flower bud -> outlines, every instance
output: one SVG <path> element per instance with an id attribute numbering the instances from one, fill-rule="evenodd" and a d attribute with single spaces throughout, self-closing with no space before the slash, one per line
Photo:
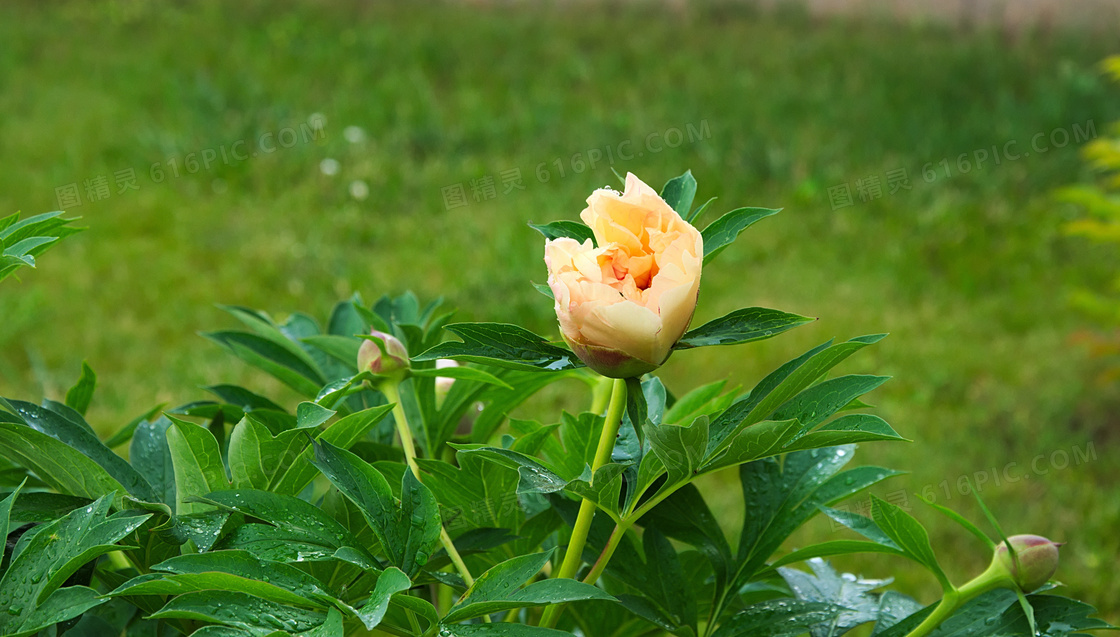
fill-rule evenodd
<path id="1" fill-rule="evenodd" d="M 387 376 L 410 368 L 409 358 L 406 348 L 397 338 L 389 334 L 372 329 L 371 335 L 381 341 L 381 346 L 373 340 L 365 339 L 360 347 L 357 360 L 359 372 L 369 371 L 375 375 Z"/>
<path id="2" fill-rule="evenodd" d="M 435 379 L 435 397 L 437 408 L 441 405 L 448 394 L 455 379 L 449 377 L 437 376 Z M 443 369 L 460 366 L 457 361 L 450 359 L 437 359 L 435 365 L 436 369 Z"/>
<path id="3" fill-rule="evenodd" d="M 1010 576 L 1024 593 L 1028 593 L 1038 589 L 1048 581 L 1056 571 L 1059 563 L 1058 549 L 1061 545 L 1039 535 L 1013 535 L 1007 539 L 1015 550 L 1018 561 L 1018 568 L 1005 543 L 1000 543 L 995 550 L 994 562 L 1000 565 Z"/>

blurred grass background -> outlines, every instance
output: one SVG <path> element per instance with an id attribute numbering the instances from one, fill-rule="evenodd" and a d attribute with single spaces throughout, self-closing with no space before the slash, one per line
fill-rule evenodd
<path id="1" fill-rule="evenodd" d="M 866 445 L 858 460 L 912 471 L 876 492 L 906 503 L 933 531 L 934 545 L 959 581 L 983 569 L 984 548 L 917 501 L 921 491 L 979 521 L 980 512 L 958 487 L 962 475 L 985 481 L 982 494 L 1010 532 L 1035 532 L 1066 541 L 1059 578 L 1113 621 L 1120 621 L 1118 435 L 1120 392 L 1097 380 L 1101 366 L 1073 338 L 1086 322 L 1068 307 L 1069 290 L 1111 280 L 1115 263 L 1109 251 L 1057 232 L 1076 213 L 1053 202 L 1052 189 L 1091 178 L 1077 155 L 1076 128 L 1099 135 L 1120 115 L 1116 93 L 1094 66 L 1117 44 L 1110 34 L 1051 29 L 1013 32 L 900 23 L 853 16 L 824 20 L 789 10 L 761 14 L 741 4 L 703 4 L 672 10 L 646 5 L 373 5 L 356 2 L 24 3 L 0 4 L 0 212 L 32 214 L 59 208 L 56 189 L 75 183 L 83 203 L 68 208 L 89 227 L 0 289 L 0 396 L 60 397 L 86 358 L 101 377 L 90 419 L 106 433 L 160 402 L 174 405 L 201 397 L 200 385 L 232 381 L 285 394 L 195 333 L 231 324 L 216 302 L 325 316 L 334 302 L 358 291 L 368 299 L 405 289 L 460 305 L 462 319 L 517 322 L 555 336 L 551 305 L 527 283 L 545 279 L 540 239 L 524 222 L 575 219 L 592 189 L 617 182 L 609 169 L 634 172 L 656 187 L 689 167 L 699 180 L 698 203 L 718 194 L 716 214 L 742 204 L 786 208 L 754 228 L 705 271 L 697 323 L 752 304 L 819 316 L 820 321 L 770 342 L 677 355 L 663 373 L 676 393 L 727 376 L 748 388 L 772 368 L 825 339 L 888 331 L 892 337 L 844 365 L 842 372 L 890 373 L 896 378 L 869 398 L 912 444 Z M 914 568 L 880 559 L 838 560 L 869 577 L 901 570 L 896 586 L 931 602 L 936 586 Z M 732 530 L 741 514 L 737 489 L 716 489 L 710 497 Z M 962 174 L 956 158 L 987 149 L 989 161 Z M 856 181 L 876 176 L 883 195 L 862 202 Z M 110 196 L 91 201 L 84 184 L 105 176 Z M 449 209 L 443 188 L 461 185 L 468 205 Z M 848 184 L 854 205 L 836 208 L 829 189 Z M 326 122 L 319 140 L 297 133 L 317 114 Z M 903 169 L 911 187 L 890 193 L 887 172 Z M 298 135 L 289 148 L 259 137 L 286 129 Z M 818 519 L 796 541 L 837 533 Z M 134 171 L 137 188 L 120 191 L 115 172 Z M 516 170 L 524 187 L 506 193 L 502 173 Z M 472 180 L 493 178 L 494 194 L 473 193 Z M 216 159 L 189 172 L 187 155 L 201 162 L 207 148 Z M 1014 139 L 1016 159 L 990 157 Z M 343 130 L 360 126 L 365 138 L 352 143 Z M 1040 132 L 1047 152 L 1031 152 L 1031 139 Z M 322 160 L 337 160 L 338 175 L 323 174 Z M 594 169 L 585 167 L 591 148 L 603 152 Z"/>

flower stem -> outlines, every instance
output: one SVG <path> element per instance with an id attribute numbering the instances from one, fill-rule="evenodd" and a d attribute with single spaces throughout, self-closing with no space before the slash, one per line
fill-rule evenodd
<path id="1" fill-rule="evenodd" d="M 389 402 L 393 403 L 393 413 L 397 431 L 399 436 L 408 466 L 417 480 L 421 482 L 421 474 L 416 459 L 416 450 L 414 441 L 402 403 L 399 391 L 399 381 L 393 380 L 387 380 L 379 388 Z M 467 586 L 473 585 L 474 580 L 447 532 L 441 524 L 440 529 L 440 541 Z"/>
<path id="2" fill-rule="evenodd" d="M 972 580 L 958 588 L 951 587 L 947 589 L 941 601 L 931 614 L 905 637 L 924 637 L 934 630 L 950 617 L 963 605 L 974 598 L 984 593 L 997 588 L 1010 588 L 1017 591 L 1016 583 L 1010 579 L 1005 569 L 999 568 L 994 560 L 992 565 L 984 572 Z"/>
<path id="3" fill-rule="evenodd" d="M 596 471 L 609 461 L 625 407 L 627 390 L 625 380 L 615 379 L 613 385 L 605 419 L 592 467 L 592 481 Z M 582 552 L 588 536 L 596 507 L 595 503 L 588 499 L 583 499 L 572 532 L 571 538 L 561 566 L 555 577 L 560 578 L 574 578 L 582 562 Z M 563 609 L 563 605 L 556 604 L 550 606 L 545 610 L 540 623 L 543 627 L 554 627 Z"/>
<path id="4" fill-rule="evenodd" d="M 624 521 L 616 525 L 606 545 L 589 572 L 582 582 L 593 585 L 599 580 L 614 552 L 632 523 L 629 521 Z"/>
<path id="5" fill-rule="evenodd" d="M 624 517 L 616 525 L 606 545 L 583 582 L 594 585 L 602 574 L 626 532 L 646 513 L 689 482 L 685 480 L 670 486 L 662 488 L 657 495 L 652 498 L 635 511 Z"/>
<path id="6" fill-rule="evenodd" d="M 592 399 L 590 411 L 596 415 L 602 414 L 607 407 L 609 399 L 612 393 L 613 383 L 611 379 L 604 377 L 598 377 L 595 382 L 592 389 Z"/>

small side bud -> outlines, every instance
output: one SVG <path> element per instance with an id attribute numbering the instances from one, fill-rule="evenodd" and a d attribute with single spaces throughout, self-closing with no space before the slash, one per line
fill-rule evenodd
<path id="1" fill-rule="evenodd" d="M 357 363 L 359 372 L 369 371 L 375 375 L 384 376 L 391 375 L 408 370 L 410 366 L 408 353 L 404 345 L 395 337 L 389 334 L 372 329 L 371 335 L 382 342 L 367 339 L 363 341 L 358 352 Z"/>
<path id="2" fill-rule="evenodd" d="M 1018 567 L 1005 543 L 1001 543 L 997 546 L 993 562 L 1001 566 L 1015 582 L 1023 592 L 1028 593 L 1038 589 L 1048 581 L 1056 572 L 1059 562 L 1058 548 L 1062 545 L 1040 536 L 1027 534 L 1011 536 L 1008 540 L 1014 549 L 1018 559 Z"/>

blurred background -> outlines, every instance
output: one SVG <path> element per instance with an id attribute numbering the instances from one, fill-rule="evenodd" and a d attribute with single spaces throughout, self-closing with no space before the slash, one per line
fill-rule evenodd
<path id="1" fill-rule="evenodd" d="M 1114 622 L 1119 621 L 1120 487 L 1120 393 L 1101 343 L 1118 313 L 1087 314 L 1070 299 L 1110 287 L 1118 272 L 1115 248 L 1065 231 L 1092 211 L 1054 193 L 1101 179 L 1082 151 L 1114 134 L 1120 92 L 1099 64 L 1119 49 L 1117 2 L 952 3 L 784 2 L 555 3 L 175 2 L 7 2 L 0 10 L 0 215 L 66 209 L 88 228 L 0 287 L 0 396 L 60 398 L 87 359 L 101 381 L 89 417 L 106 435 L 161 402 L 173 406 L 203 397 L 199 386 L 229 381 L 292 398 L 197 333 L 233 324 L 214 304 L 244 304 L 282 317 L 297 310 L 325 319 L 333 303 L 358 292 L 367 300 L 408 289 L 461 306 L 460 319 L 515 322 L 556 338 L 552 305 L 528 284 L 545 280 L 541 239 L 526 223 L 576 218 L 590 192 L 630 170 L 655 187 L 690 168 L 699 182 L 698 203 L 718 195 L 708 219 L 740 205 L 786 208 L 756 226 L 705 271 L 696 323 L 754 304 L 820 317 L 818 322 L 764 343 L 678 355 L 664 369 L 664 381 L 677 393 L 728 375 L 748 389 L 772 368 L 825 340 L 888 331 L 892 336 L 844 365 L 843 373 L 889 373 L 896 378 L 868 398 L 910 443 L 864 445 L 857 460 L 910 471 L 875 492 L 908 508 L 932 528 L 934 545 L 958 580 L 979 572 L 989 559 L 982 545 L 919 502 L 918 493 L 981 520 L 964 480 L 972 480 L 1010 533 L 1038 533 L 1067 542 L 1058 578 Z M 860 558 L 837 563 L 871 578 L 901 570 L 895 586 L 929 603 L 938 589 L 924 574 L 887 560 Z M 732 535 L 742 514 L 737 486 L 710 495 Z M 844 533 L 818 519 L 792 543 Z"/>

